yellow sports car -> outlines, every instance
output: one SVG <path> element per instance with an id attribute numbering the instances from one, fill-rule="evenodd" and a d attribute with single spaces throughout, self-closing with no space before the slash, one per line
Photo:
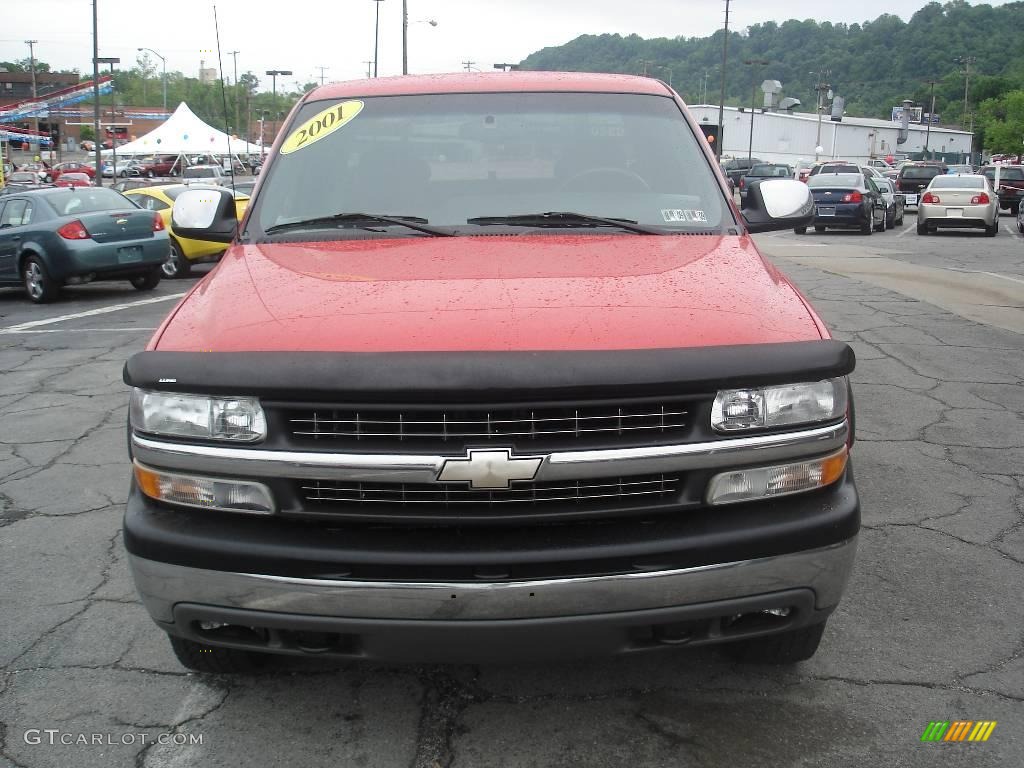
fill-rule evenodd
<path id="1" fill-rule="evenodd" d="M 139 188 L 126 191 L 123 194 L 145 209 L 157 212 L 161 217 L 170 236 L 170 253 L 162 268 L 165 278 L 180 278 L 188 275 L 193 264 L 203 262 L 216 261 L 222 255 L 226 248 L 225 244 L 179 237 L 173 230 L 171 217 L 174 201 L 180 193 L 188 189 L 196 189 L 195 185 L 174 184 Z M 247 195 L 238 194 L 235 201 L 236 215 L 240 220 L 250 199 Z"/>

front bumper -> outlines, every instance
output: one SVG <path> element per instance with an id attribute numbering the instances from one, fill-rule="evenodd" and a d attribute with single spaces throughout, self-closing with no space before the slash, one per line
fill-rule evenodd
<path id="1" fill-rule="evenodd" d="M 402 583 L 290 578 L 183 567 L 132 556 L 129 561 L 139 593 L 151 615 L 166 632 L 208 644 L 296 655 L 312 653 L 372 660 L 459 662 L 463 663 L 524 658 L 619 654 L 683 645 L 703 645 L 777 633 L 823 621 L 837 605 L 853 567 L 856 537 L 830 546 L 790 554 L 683 569 L 582 578 L 503 583 Z"/>

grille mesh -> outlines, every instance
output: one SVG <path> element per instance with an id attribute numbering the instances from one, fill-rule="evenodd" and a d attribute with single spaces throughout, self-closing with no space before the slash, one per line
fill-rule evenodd
<path id="1" fill-rule="evenodd" d="M 405 411 L 376 409 L 354 410 L 323 408 L 292 411 L 289 415 L 289 425 L 293 438 L 299 441 L 380 441 L 402 443 L 451 443 L 501 441 L 513 440 L 518 443 L 629 441 L 639 444 L 656 442 L 663 437 L 678 437 L 687 427 L 687 403 L 675 402 L 630 404 L 523 407 L 500 407 L 487 410 L 450 409 L 410 410 Z"/>
<path id="2" fill-rule="evenodd" d="M 507 504 L 530 505 L 562 504 L 569 505 L 613 505 L 640 506 L 667 499 L 677 494 L 681 482 L 679 476 L 663 475 L 649 475 L 585 481 L 559 481 L 513 485 L 510 489 L 478 490 L 459 484 L 393 484 L 323 481 L 302 481 L 300 486 L 302 498 L 311 504 L 346 505 L 392 505 L 404 507 L 423 505 L 443 506 L 474 505 L 490 506 Z"/>

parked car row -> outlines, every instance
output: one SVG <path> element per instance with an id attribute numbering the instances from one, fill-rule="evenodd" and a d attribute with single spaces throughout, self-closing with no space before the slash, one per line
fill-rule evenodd
<path id="1" fill-rule="evenodd" d="M 41 184 L 33 170 L 12 173 L 13 182 L 0 192 L 0 287 L 22 286 L 30 300 L 38 304 L 56 300 L 62 286 L 106 280 L 128 279 L 137 290 L 152 290 L 163 277 L 173 278 L 187 276 L 193 263 L 218 260 L 225 248 L 222 243 L 179 237 L 170 226 L 175 197 L 190 187 L 174 179 L 170 185 L 159 185 L 148 179 L 149 186 L 125 191 L 94 187 L 86 174 L 63 173 L 53 185 Z M 250 188 L 236 190 L 235 207 L 239 219 L 249 202 Z"/>

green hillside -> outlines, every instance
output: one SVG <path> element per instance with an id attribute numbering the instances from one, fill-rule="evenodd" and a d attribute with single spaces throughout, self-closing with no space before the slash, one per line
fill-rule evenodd
<path id="1" fill-rule="evenodd" d="M 945 125 L 957 125 L 963 120 L 964 69 L 958 58 L 972 56 L 969 113 L 974 113 L 981 131 L 989 120 L 1005 118 L 1005 111 L 992 102 L 979 109 L 985 100 L 999 100 L 1015 89 L 1024 88 L 1024 1 L 995 7 L 958 1 L 927 4 L 907 22 L 888 14 L 859 25 L 792 20 L 781 23 L 769 22 L 730 32 L 726 104 L 749 104 L 753 86 L 768 78 L 782 81 L 785 95 L 802 100 L 801 110 L 814 112 L 816 75 L 820 70 L 832 70 L 828 81 L 846 101 L 847 115 L 888 118 L 892 107 L 906 97 L 928 107 L 931 80 L 936 80 L 936 109 Z M 521 63 L 524 69 L 650 74 L 668 81 L 670 68 L 673 85 L 689 103 L 701 102 L 706 71 L 709 103 L 718 103 L 723 34 L 721 30 L 709 38 L 641 38 L 635 35 L 584 35 L 558 47 L 547 48 L 530 55 Z M 758 71 L 742 63 L 748 59 L 765 59 L 772 63 Z M 678 15 L 681 25 L 686 14 Z"/>

